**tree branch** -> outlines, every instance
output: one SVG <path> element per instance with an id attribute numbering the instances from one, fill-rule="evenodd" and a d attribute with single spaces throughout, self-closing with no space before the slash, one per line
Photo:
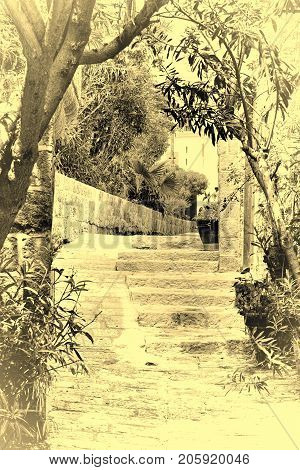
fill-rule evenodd
<path id="1" fill-rule="evenodd" d="M 27 17 L 20 7 L 20 3 L 16 0 L 4 0 L 7 9 L 20 36 L 20 39 L 24 47 L 24 53 L 28 59 L 34 58 L 41 54 L 41 47 L 39 42 L 36 36 L 31 23 L 29 22 Z"/>
<path id="2" fill-rule="evenodd" d="M 249 147 L 252 147 L 253 143 L 253 135 L 252 122 L 244 93 L 243 86 L 241 80 L 240 70 L 236 59 L 230 47 L 227 43 L 225 39 L 220 38 L 226 49 L 232 61 L 239 90 L 243 108 L 245 119 L 248 142 Z"/>
<path id="3" fill-rule="evenodd" d="M 126 21 L 130 21 L 134 17 L 136 13 L 135 8 L 136 10 L 135 0 L 126 0 Z"/>
<path id="4" fill-rule="evenodd" d="M 21 6 L 28 20 L 31 24 L 33 28 L 35 34 L 40 43 L 42 42 L 45 32 L 45 24 L 43 18 L 39 9 L 36 4 L 35 0 L 23 0 Z"/>
<path id="5" fill-rule="evenodd" d="M 44 40 L 44 44 L 47 48 L 55 46 L 55 50 L 53 56 L 55 56 L 57 51 L 59 51 L 64 41 L 67 31 L 67 27 L 71 17 L 73 10 L 74 4 L 74 0 L 64 0 L 63 2 L 60 0 L 52 0 L 49 11 L 48 16 Z"/>
<path id="6" fill-rule="evenodd" d="M 85 51 L 80 60 L 80 64 L 100 64 L 109 59 L 113 58 L 130 45 L 133 39 L 141 33 L 145 28 L 149 26 L 152 16 L 161 8 L 168 3 L 168 0 L 146 0 L 144 6 L 136 16 L 134 19 L 127 22 L 121 34 L 114 39 L 109 43 L 105 45 L 99 50 Z"/>
<path id="7" fill-rule="evenodd" d="M 270 56 L 272 63 L 273 67 L 273 71 L 275 83 L 276 93 L 276 101 L 275 108 L 272 125 L 266 145 L 266 149 L 269 150 L 271 145 L 272 140 L 276 124 L 279 107 L 280 91 L 280 85 L 276 66 L 273 55 L 273 53 L 270 49 Z"/>
<path id="8" fill-rule="evenodd" d="M 75 72 L 79 64 L 80 58 L 89 38 L 91 29 L 90 24 L 93 10 L 95 4 L 95 0 L 75 0 L 74 13 L 69 23 L 64 42 L 58 52 L 54 62 L 51 68 L 45 103 L 44 112 L 41 125 L 40 138 L 45 131 L 64 94 L 71 82 Z"/>

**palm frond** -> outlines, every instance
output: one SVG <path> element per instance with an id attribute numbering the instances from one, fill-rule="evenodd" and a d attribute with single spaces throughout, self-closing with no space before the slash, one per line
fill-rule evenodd
<path id="1" fill-rule="evenodd" d="M 133 160 L 131 164 L 133 169 L 135 172 L 135 173 L 140 175 L 144 177 L 145 179 L 149 177 L 149 172 L 145 165 L 139 160 Z"/>
<path id="2" fill-rule="evenodd" d="M 153 177 L 158 178 L 163 177 L 166 171 L 166 161 L 164 161 L 156 163 L 150 167 L 149 172 Z"/>
<path id="3" fill-rule="evenodd" d="M 141 183 L 140 179 L 144 180 L 149 187 L 151 187 L 155 184 L 155 180 L 153 176 L 144 164 L 139 160 L 134 160 L 131 164 L 134 171 L 139 178 L 137 180 L 139 188 L 141 185 Z"/>
<path id="4" fill-rule="evenodd" d="M 173 193 L 178 187 L 178 182 L 175 175 L 171 173 L 166 175 L 161 182 L 160 185 L 161 190 L 165 193 Z"/>

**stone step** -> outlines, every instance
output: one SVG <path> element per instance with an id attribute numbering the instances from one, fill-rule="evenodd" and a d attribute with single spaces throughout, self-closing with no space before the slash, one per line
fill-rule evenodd
<path id="1" fill-rule="evenodd" d="M 203 244 L 197 231 L 192 233 L 188 233 L 172 236 L 146 235 L 140 235 L 132 236 L 132 247 L 139 249 L 168 249 L 172 248 L 177 249 L 186 248 L 203 249 Z"/>
<path id="2" fill-rule="evenodd" d="M 151 304 L 155 303 L 171 305 L 194 305 L 198 306 L 215 305 L 228 306 L 234 301 L 234 293 L 226 289 L 223 289 L 218 291 L 207 289 L 175 289 L 155 288 L 135 287 L 130 289 L 132 300 L 137 303 L 144 304 Z"/>
<path id="3" fill-rule="evenodd" d="M 192 261 L 218 261 L 219 257 L 219 251 L 208 251 L 191 249 L 169 249 L 161 250 L 163 249 L 151 250 L 153 249 L 145 250 L 133 249 L 129 251 L 119 253 L 118 260 L 133 260 L 137 261 L 148 260 L 154 260 L 158 259 L 160 260 L 175 261 L 179 260 Z"/>
<path id="4" fill-rule="evenodd" d="M 141 305 L 137 307 L 138 313 L 137 321 L 140 326 L 158 327 L 161 328 L 198 326 L 209 329 L 210 328 L 217 328 L 221 327 L 228 328 L 234 327 L 243 328 L 243 321 L 238 313 L 237 309 L 231 306 L 226 307 L 222 306 L 204 306 L 176 305 L 154 304 L 149 305 Z"/>
<path id="5" fill-rule="evenodd" d="M 218 348 L 225 349 L 229 353 L 232 351 L 245 347 L 249 340 L 243 329 L 238 327 L 230 328 L 202 328 L 197 326 L 195 327 L 188 327 L 179 329 L 169 328 L 165 328 L 161 329 L 153 327 L 147 327 L 143 328 L 144 336 L 144 347 L 145 351 L 158 354 L 168 354 L 176 351 L 181 352 L 199 355 L 206 353 L 214 353 Z"/>
<path id="6" fill-rule="evenodd" d="M 99 277 L 99 283 L 104 277 L 109 279 L 125 277 L 126 273 L 117 272 L 115 268 L 116 268 L 116 260 L 104 260 L 99 263 L 95 263 L 96 267 L 92 264 L 90 266 L 89 262 L 83 261 L 81 262 L 77 260 L 72 259 L 61 262 L 55 260 L 52 264 L 52 268 L 64 269 L 66 271 L 70 271 L 73 269 L 80 271 L 80 277 L 88 277 L 89 273 L 91 273 L 91 277 L 95 278 L 95 272 L 96 270 L 97 280 Z M 103 269 L 100 268 L 103 267 Z"/>
<path id="7" fill-rule="evenodd" d="M 108 258 L 95 258 L 94 260 L 86 258 L 72 258 L 68 259 L 56 259 L 52 266 L 61 269 L 71 269 L 73 268 L 81 272 L 85 270 L 88 272 L 99 271 L 99 272 L 104 271 L 116 271 L 116 260 Z"/>
<path id="8" fill-rule="evenodd" d="M 181 271 L 175 271 L 171 272 L 156 273 L 154 277 L 153 274 L 148 272 L 126 273 L 126 282 L 129 287 L 136 287 L 140 286 L 166 288 L 190 288 L 188 289 L 207 288 L 215 290 L 225 288 L 231 290 L 237 273 L 232 272 L 226 273 L 204 273 L 200 272 L 196 273 L 192 273 L 183 277 Z"/>
<path id="9" fill-rule="evenodd" d="M 218 272 L 218 261 L 200 261 L 202 260 L 186 261 L 182 260 L 176 261 L 158 260 L 148 260 L 138 261 L 131 259 L 127 260 L 117 260 L 116 267 L 117 271 L 138 271 L 155 272 L 176 271 L 180 271 L 184 273 L 201 272 Z"/>

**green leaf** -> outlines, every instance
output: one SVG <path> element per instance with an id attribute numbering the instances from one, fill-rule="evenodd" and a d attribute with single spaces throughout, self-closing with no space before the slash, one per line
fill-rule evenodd
<path id="1" fill-rule="evenodd" d="M 94 340 L 90 333 L 89 333 L 85 331 L 83 331 L 83 333 L 91 342 L 92 343 L 94 344 Z"/>
<path id="2" fill-rule="evenodd" d="M 272 18 L 271 19 L 272 25 L 275 32 L 277 31 L 277 25 L 276 21 Z"/>

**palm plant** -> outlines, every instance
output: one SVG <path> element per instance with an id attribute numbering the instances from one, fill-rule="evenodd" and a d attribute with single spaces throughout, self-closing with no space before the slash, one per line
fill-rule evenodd
<path id="1" fill-rule="evenodd" d="M 134 172 L 136 181 L 135 196 L 138 200 L 142 200 L 144 204 L 148 200 L 153 208 L 162 209 L 166 200 L 171 196 L 174 195 L 178 186 L 178 182 L 174 173 L 168 170 L 167 166 L 167 162 L 157 162 L 149 168 L 140 160 L 134 160 L 131 165 Z"/>
<path id="2" fill-rule="evenodd" d="M 165 161 L 161 162 L 155 163 L 149 168 L 140 160 L 136 160 L 132 162 L 132 167 L 136 175 L 136 188 L 138 192 L 141 188 L 143 183 L 147 185 L 151 189 L 154 191 L 159 189 L 160 193 L 164 194 L 164 195 L 175 190 L 176 189 L 177 181 L 174 173 L 168 172 Z"/>

